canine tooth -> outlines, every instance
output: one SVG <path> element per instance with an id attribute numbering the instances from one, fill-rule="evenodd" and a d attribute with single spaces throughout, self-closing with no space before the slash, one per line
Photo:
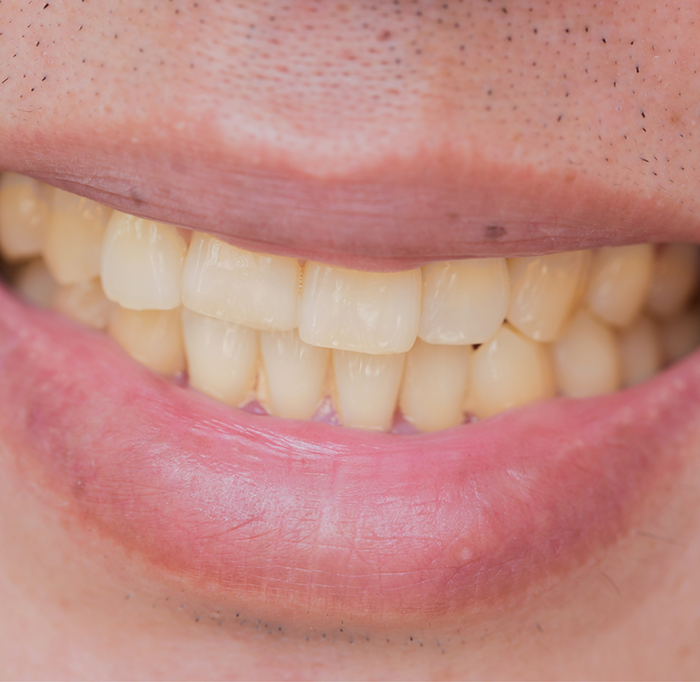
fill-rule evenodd
<path id="1" fill-rule="evenodd" d="M 99 279 L 93 279 L 87 281 L 59 287 L 55 294 L 53 301 L 53 308 L 62 314 L 95 329 L 105 329 L 108 325 L 110 314 L 113 308 L 114 304 L 107 299 L 102 289 Z"/>
<path id="2" fill-rule="evenodd" d="M 121 306 L 134 310 L 171 310 L 179 307 L 181 302 L 180 283 L 186 251 L 186 244 L 175 227 L 114 211 L 109 221 L 103 243 L 101 262 L 102 286 L 107 297 Z"/>
<path id="3" fill-rule="evenodd" d="M 391 426 L 402 376 L 406 354 L 373 355 L 341 350 L 333 350 L 332 356 L 335 384 L 334 405 L 344 426 L 371 430 L 388 431 Z"/>
<path id="4" fill-rule="evenodd" d="M 621 383 L 621 365 L 619 348 L 615 333 L 586 310 L 579 309 L 565 329 L 564 334 L 552 346 L 552 351 L 557 387 L 563 395 L 580 398 L 612 392 L 618 389 Z"/>
<path id="5" fill-rule="evenodd" d="M 260 330 L 275 331 L 285 331 L 297 327 L 299 289 L 301 270 L 299 263 L 296 259 L 286 257 L 253 253 L 233 246 L 202 233 L 195 233 L 192 238 L 183 273 L 183 305 L 193 311 Z"/>
<path id="6" fill-rule="evenodd" d="M 552 397 L 554 390 L 550 360 L 545 346 L 522 335 L 506 322 L 487 343 L 483 344 L 475 351 L 471 365 L 471 375 L 468 404 L 471 412 L 480 418 L 486 418 L 502 411 Z"/>
<path id="7" fill-rule="evenodd" d="M 400 407 L 406 419 L 422 431 L 434 431 L 450 428 L 463 422 L 463 403 L 467 386 L 471 358 L 473 351 L 472 346 L 455 346 L 427 344 L 418 338 L 412 349 L 408 352 L 403 383 L 400 398 Z"/>
<path id="8" fill-rule="evenodd" d="M 300 419 L 310 419 L 325 396 L 325 382 L 327 374 L 330 353 L 328 349 L 309 345 L 301 341 L 297 329 L 284 332 L 261 332 L 261 349 L 266 383 L 267 401 L 271 412 L 277 416 Z"/>
<path id="9" fill-rule="evenodd" d="M 206 316 L 183 308 L 182 321 L 187 358 L 190 385 L 197 390 L 233 406 L 240 405 L 252 392 L 256 377 L 259 340 L 259 333 L 255 330 L 216 318 Z"/>
<path id="10" fill-rule="evenodd" d="M 102 242 L 112 210 L 92 200 L 57 189 L 54 193 L 43 249 L 43 255 L 49 269 L 60 284 L 71 284 L 90 280 L 100 275 Z"/>
<path id="11" fill-rule="evenodd" d="M 600 319 L 618 328 L 625 327 L 635 319 L 641 310 L 649 291 L 654 257 L 653 245 L 648 244 L 603 248 L 594 253 L 586 299 L 590 307 Z"/>
<path id="12" fill-rule="evenodd" d="M 52 306 L 57 287 L 57 283 L 47 268 L 43 260 L 39 257 L 21 268 L 14 281 L 14 286 L 23 298 L 37 306 L 47 308 Z"/>
<path id="13" fill-rule="evenodd" d="M 466 345 L 484 343 L 496 333 L 504 320 L 509 303 L 510 285 L 505 258 L 473 259 L 432 263 L 423 268 L 423 304 L 419 332 L 420 339 L 433 344 Z"/>
<path id="14" fill-rule="evenodd" d="M 168 376 L 176 375 L 186 369 L 179 309 L 137 311 L 116 306 L 112 311 L 108 326 L 109 333 L 124 349 L 131 357 L 152 370 Z"/>
<path id="15" fill-rule="evenodd" d="M 508 261 L 511 286 L 510 303 L 507 314 L 507 320 L 522 333 L 536 341 L 549 342 L 558 338 L 577 301 L 581 281 L 585 275 L 590 261 L 590 251 L 578 251 L 527 258 L 515 258 Z"/>
<path id="16" fill-rule="evenodd" d="M 684 358 L 700 345 L 700 309 L 696 308 L 665 322 L 660 329 L 661 341 L 666 361 L 672 363 Z"/>
<path id="17" fill-rule="evenodd" d="M 643 382 L 658 372 L 663 365 L 663 352 L 659 332 L 654 322 L 645 316 L 640 316 L 631 326 L 621 332 L 619 338 L 622 373 L 624 385 L 631 386 Z"/>
<path id="18" fill-rule="evenodd" d="M 655 258 L 650 289 L 647 304 L 648 311 L 656 317 L 666 319 L 677 316 L 685 308 L 697 285 L 700 265 L 699 251 L 697 245 L 683 244 L 670 244 L 663 247 Z"/>
<path id="19" fill-rule="evenodd" d="M 0 249 L 6 260 L 13 261 L 40 255 L 49 214 L 48 203 L 52 188 L 34 179 L 13 173 L 4 173 L 0 179 Z"/>
<path id="20" fill-rule="evenodd" d="M 313 262 L 306 262 L 299 311 L 299 333 L 302 340 L 312 345 L 371 354 L 402 353 L 409 350 L 415 341 L 420 317 L 421 293 L 421 273 L 420 269 L 391 273 L 378 273 L 357 271 Z"/>

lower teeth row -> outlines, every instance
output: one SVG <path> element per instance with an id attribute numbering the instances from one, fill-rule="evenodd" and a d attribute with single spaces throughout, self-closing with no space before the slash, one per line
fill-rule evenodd
<path id="1" fill-rule="evenodd" d="M 104 243 L 124 235 L 123 225 L 141 223 L 145 241 L 162 231 L 175 247 L 190 240 L 211 249 L 234 249 L 207 235 L 191 235 L 171 227 L 118 214 L 85 199 L 75 198 L 16 175 L 0 187 L 0 247 L 6 260 L 21 263 L 13 277 L 16 289 L 32 302 L 52 308 L 91 327 L 106 330 L 134 359 L 165 376 L 188 375 L 190 386 L 232 406 L 262 406 L 268 413 L 283 417 L 337 421 L 348 427 L 376 430 L 438 430 L 554 396 L 590 397 L 642 382 L 700 345 L 700 309 L 693 303 L 698 277 L 698 248 L 687 245 L 641 245 L 529 258 L 471 260 L 434 263 L 404 275 L 375 275 L 284 259 L 283 266 L 301 269 L 307 293 L 311 277 L 331 279 L 330 293 L 314 283 L 313 295 L 298 294 L 300 310 L 283 331 L 274 329 L 278 319 L 290 314 L 286 305 L 272 322 L 264 321 L 256 329 L 231 321 L 214 308 L 226 295 L 212 286 L 205 297 L 181 305 L 180 293 L 162 309 L 139 310 L 143 287 L 132 285 L 143 281 L 143 273 L 115 273 L 108 268 L 115 248 Z M 58 222 L 84 228 L 87 214 L 96 216 L 84 250 L 97 252 L 98 265 L 82 277 L 71 277 L 70 262 L 85 264 L 51 224 Z M 405 309 L 374 287 L 413 286 L 419 281 L 416 327 L 406 352 L 383 352 L 405 332 Z M 151 280 L 159 274 L 152 251 L 139 254 L 139 242 L 131 235 L 125 262 L 152 269 Z M 391 304 L 399 308 L 385 340 L 376 334 L 376 320 L 390 318 Z M 256 260 L 270 258 L 235 249 L 243 269 Z M 485 291 L 486 273 L 497 281 L 500 292 Z M 260 317 L 260 308 L 248 303 L 249 314 Z M 374 352 L 351 350 L 366 343 Z M 346 317 L 340 323 L 328 309 Z M 79 213 L 71 224 L 70 206 Z M 234 300 L 236 311 L 247 306 Z"/>

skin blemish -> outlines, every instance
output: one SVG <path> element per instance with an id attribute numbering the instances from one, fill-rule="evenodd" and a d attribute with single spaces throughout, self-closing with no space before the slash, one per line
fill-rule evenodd
<path id="1" fill-rule="evenodd" d="M 491 240 L 499 240 L 503 238 L 507 233 L 507 229 L 505 227 L 498 225 L 489 225 L 485 228 L 484 232 L 486 239 Z"/>

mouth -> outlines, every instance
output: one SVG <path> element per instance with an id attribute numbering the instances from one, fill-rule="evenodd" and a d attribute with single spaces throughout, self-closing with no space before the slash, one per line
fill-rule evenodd
<path id="1" fill-rule="evenodd" d="M 635 234 L 650 242 L 619 246 L 617 235 L 594 230 L 578 238 L 570 231 L 531 242 L 513 228 L 483 240 L 482 248 L 454 246 L 480 258 L 442 260 L 423 234 L 424 256 L 409 239 L 380 264 L 364 245 L 343 259 L 343 248 L 305 238 L 296 256 L 282 241 L 268 253 L 249 249 L 255 240 L 215 230 L 197 231 L 137 217 L 24 177 L 5 173 L 0 190 L 0 241 L 11 286 L 0 292 L 1 431 L 25 458 L 16 464 L 46 490 L 54 505 L 144 559 L 152 569 L 219 603 L 261 611 L 305 612 L 310 621 L 330 615 L 393 626 L 429 618 L 447 622 L 509 605 L 597 555 L 631 531 L 643 506 L 682 468 L 682 442 L 698 432 L 700 315 L 697 305 L 698 251 L 695 245 L 666 243 L 682 232 L 658 229 L 666 216 L 653 214 Z"/>

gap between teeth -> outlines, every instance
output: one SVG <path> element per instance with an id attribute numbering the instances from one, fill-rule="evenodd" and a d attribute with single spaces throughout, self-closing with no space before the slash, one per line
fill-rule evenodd
<path id="1" fill-rule="evenodd" d="M 309 261 L 245 251 L 205 234 L 130 216 L 25 177 L 7 173 L 0 179 L 0 249 L 6 262 L 21 264 L 13 283 L 25 297 L 97 329 L 105 329 L 135 360 L 169 377 L 187 372 L 191 386 L 229 405 L 260 409 L 285 418 L 336 420 L 346 426 L 375 430 L 438 430 L 553 396 L 590 397 L 644 381 L 700 344 L 700 313 L 693 303 L 698 281 L 698 247 L 687 245 L 638 245 L 524 258 L 473 259 L 432 263 L 420 269 L 393 273 L 361 272 Z"/>

